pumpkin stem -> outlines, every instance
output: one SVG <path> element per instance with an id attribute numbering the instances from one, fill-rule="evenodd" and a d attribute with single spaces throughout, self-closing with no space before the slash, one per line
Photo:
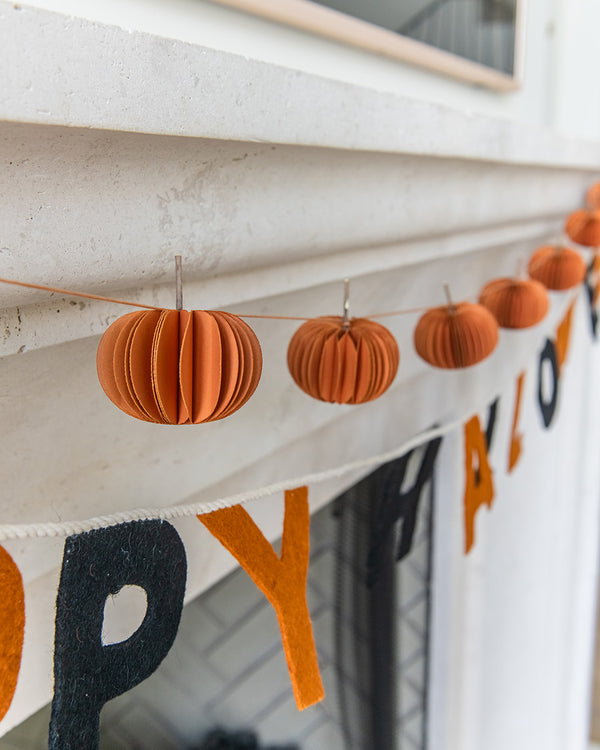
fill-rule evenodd
<path id="1" fill-rule="evenodd" d="M 447 300 L 449 311 L 449 312 L 454 313 L 456 309 L 451 296 L 450 292 L 450 288 L 448 283 L 444 283 L 443 285 Z"/>
<path id="2" fill-rule="evenodd" d="M 349 302 L 349 297 L 350 281 L 347 277 L 344 280 L 344 287 L 343 310 L 343 320 L 342 324 L 343 328 L 347 329 L 350 325 L 349 314 L 350 303 Z"/>
<path id="3" fill-rule="evenodd" d="M 181 255 L 175 255 L 175 265 L 176 287 L 176 310 L 183 310 L 183 302 L 182 279 L 182 259 Z"/>

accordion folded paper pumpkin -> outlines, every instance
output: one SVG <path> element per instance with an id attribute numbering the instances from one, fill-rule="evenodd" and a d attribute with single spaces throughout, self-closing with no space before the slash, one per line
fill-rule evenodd
<path id="1" fill-rule="evenodd" d="M 116 406 L 129 415 L 148 422 L 167 424 L 194 424 L 222 419 L 239 409 L 253 394 L 258 384 L 262 368 L 262 353 L 257 337 L 249 326 L 237 316 L 221 311 L 147 310 L 126 314 L 113 323 L 104 334 L 98 347 L 97 366 L 99 381 L 107 396 Z"/>
<path id="2" fill-rule="evenodd" d="M 580 245 L 591 247 L 600 247 L 600 182 L 592 185 L 586 193 L 586 202 L 587 208 L 576 211 L 570 214 L 567 219 L 565 226 L 565 232 L 572 240 Z"/>
<path id="3" fill-rule="evenodd" d="M 291 339 L 288 349 L 287 360 L 290 373 L 297 385 L 310 396 L 323 401 L 344 404 L 358 404 L 373 400 L 382 395 L 392 383 L 399 365 L 399 350 L 396 342 L 389 330 L 380 324 L 364 318 L 351 318 L 345 327 L 342 316 L 325 316 L 312 319 L 302 324 Z"/>
<path id="4" fill-rule="evenodd" d="M 492 353 L 498 343 L 498 325 L 492 314 L 482 305 L 464 302 L 433 308 L 425 312 L 418 322 L 414 334 L 414 342 L 416 350 L 420 357 L 433 366 L 445 369 L 451 369 L 467 367 L 480 362 Z"/>
<path id="5" fill-rule="evenodd" d="M 567 219 L 565 226 L 565 232 L 577 244 L 589 247 L 600 247 L 600 210 L 596 209 L 581 209 L 570 214 Z"/>
<path id="6" fill-rule="evenodd" d="M 585 198 L 587 206 L 591 209 L 600 209 L 600 182 L 596 182 L 587 190 Z"/>
<path id="7" fill-rule="evenodd" d="M 543 284 L 532 279 L 506 278 L 500 278 L 491 281 L 484 286 L 480 293 L 479 303 L 488 309 L 501 327 L 517 329 L 531 327 L 540 322 L 548 312 L 549 302 L 547 291 Z"/>
<path id="8" fill-rule="evenodd" d="M 531 277 L 540 282 L 548 289 L 556 291 L 563 291 L 571 288 L 583 282 L 586 272 L 586 266 L 582 258 L 574 249 L 560 246 L 543 246 L 537 249 L 530 258 L 528 265 L 528 272 Z"/>

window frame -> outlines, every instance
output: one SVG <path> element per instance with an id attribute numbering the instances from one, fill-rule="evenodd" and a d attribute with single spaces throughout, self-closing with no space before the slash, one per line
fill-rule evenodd
<path id="1" fill-rule="evenodd" d="M 510 75 L 452 53 L 442 50 L 341 12 L 307 0 L 210 0 L 216 3 L 306 32 L 318 35 L 334 41 L 407 63 L 466 82 L 483 86 L 499 91 L 514 91 L 522 85 L 525 6 L 526 0 L 516 0 L 514 72 Z"/>

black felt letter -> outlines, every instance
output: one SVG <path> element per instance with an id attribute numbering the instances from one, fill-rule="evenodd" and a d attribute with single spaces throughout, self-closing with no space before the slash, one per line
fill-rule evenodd
<path id="1" fill-rule="evenodd" d="M 152 520 L 126 523 L 72 536 L 66 540 L 56 607 L 54 666 L 55 683 L 49 734 L 49 750 L 96 750 L 99 742 L 99 718 L 102 707 L 109 700 L 127 691 L 152 674 L 168 652 L 176 636 L 183 604 L 187 566 L 184 546 L 174 527 L 165 521 Z M 110 594 L 116 594 L 124 585 L 138 585 L 147 593 L 147 611 L 141 626 L 124 642 L 108 645 L 101 644 L 105 601 Z"/>
<path id="2" fill-rule="evenodd" d="M 538 401 L 544 425 L 546 429 L 551 425 L 555 412 L 557 404 L 559 384 L 559 370 L 556 349 L 554 343 L 548 338 L 540 355 L 538 369 Z M 544 361 L 548 361 L 552 371 L 552 394 L 549 401 L 544 401 L 543 388 L 543 371 Z"/>
<path id="3" fill-rule="evenodd" d="M 499 396 L 488 406 L 488 417 L 486 431 L 486 443 L 488 454 L 491 450 L 493 437 L 494 435 L 497 416 L 499 401 Z"/>
<path id="4" fill-rule="evenodd" d="M 589 306 L 590 320 L 591 330 L 593 339 L 597 340 L 598 313 L 596 307 L 596 289 L 597 283 L 595 280 L 595 268 L 596 260 L 593 256 L 588 266 L 584 282 Z"/>
<path id="5" fill-rule="evenodd" d="M 397 521 L 402 520 L 402 526 L 395 559 L 400 562 L 411 550 L 416 523 L 419 502 L 424 485 L 430 480 L 433 474 L 435 462 L 442 439 L 436 438 L 427 444 L 415 481 L 411 488 L 405 491 L 401 489 L 410 459 L 414 451 L 410 451 L 392 464 L 391 469 L 377 513 L 377 518 L 368 556 L 367 567 L 367 586 L 373 586 L 377 579 L 380 567 L 379 555 L 387 538 Z"/>

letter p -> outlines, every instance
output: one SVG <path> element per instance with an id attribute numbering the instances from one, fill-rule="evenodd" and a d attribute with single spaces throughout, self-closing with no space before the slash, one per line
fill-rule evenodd
<path id="1" fill-rule="evenodd" d="M 94 750 L 99 746 L 99 712 L 107 701 L 131 689 L 153 673 L 168 652 L 176 636 L 183 604 L 187 566 L 184 546 L 175 529 L 168 522 L 152 520 L 126 523 L 72 536 L 66 539 L 56 609 L 54 668 L 55 684 L 49 735 L 49 750 Z M 108 645 L 102 645 L 102 629 L 106 597 L 117 593 L 124 585 L 138 585 L 147 592 L 147 610 L 141 626 L 124 642 Z"/>

